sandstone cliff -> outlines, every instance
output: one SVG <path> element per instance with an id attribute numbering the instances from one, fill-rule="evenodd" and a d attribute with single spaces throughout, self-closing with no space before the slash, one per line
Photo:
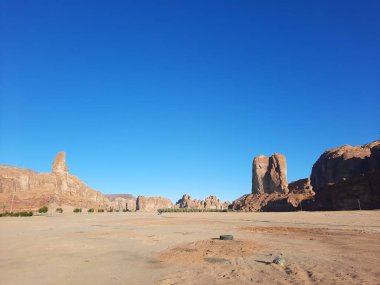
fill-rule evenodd
<path id="1" fill-rule="evenodd" d="M 314 204 L 309 207 L 310 209 L 323 210 L 340 210 L 371 209 L 380 208 L 380 141 L 375 141 L 371 143 L 361 146 L 352 146 L 346 145 L 328 150 L 324 152 L 313 166 L 311 176 L 311 183 L 316 193 L 316 200 Z"/>
<path id="2" fill-rule="evenodd" d="M 67 205 L 76 207 L 91 208 L 104 208 L 108 206 L 108 201 L 101 192 L 96 191 L 86 185 L 74 175 L 69 174 L 65 158 L 65 153 L 60 152 L 54 160 L 52 169 L 52 173 L 37 173 L 31 170 L 10 166 L 0 166 L 0 203 L 3 210 L 8 211 L 31 210 L 36 210 L 41 207 L 54 203 L 60 205 Z"/>
<path id="3" fill-rule="evenodd" d="M 153 212 L 158 210 L 159 209 L 163 209 L 172 208 L 173 204 L 169 199 L 161 197 L 149 197 L 139 196 L 137 197 L 136 206 L 136 210 L 146 212 Z"/>

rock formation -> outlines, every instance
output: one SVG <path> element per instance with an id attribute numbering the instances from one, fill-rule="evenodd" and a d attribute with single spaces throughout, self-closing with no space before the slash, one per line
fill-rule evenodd
<path id="1" fill-rule="evenodd" d="M 51 203 L 55 203 L 59 205 L 66 205 L 87 208 L 104 208 L 108 206 L 108 201 L 101 192 L 96 191 L 86 185 L 75 176 L 68 173 L 68 168 L 65 161 L 65 153 L 60 152 L 54 160 L 53 164 L 52 173 L 37 173 L 31 170 L 10 166 L 0 166 L 0 203 L 4 211 L 35 210 L 43 206 L 47 206 Z"/>
<path id="2" fill-rule="evenodd" d="M 252 194 L 275 193 L 288 193 L 288 186 L 286 176 L 286 161 L 285 156 L 276 152 L 273 156 L 267 157 L 262 155 L 255 157 L 253 161 L 252 174 Z"/>
<path id="3" fill-rule="evenodd" d="M 173 204 L 169 199 L 161 197 L 150 197 L 138 196 L 136 202 L 136 210 L 141 211 L 147 212 L 151 212 L 155 211 L 159 209 L 163 209 L 172 208 Z"/>
<path id="4" fill-rule="evenodd" d="M 292 211 L 302 210 L 303 201 L 307 202 L 311 201 L 314 197 L 315 193 L 310 189 L 309 189 L 302 192 L 296 193 L 291 192 L 287 193 L 277 193 L 251 194 L 247 194 L 234 201 L 231 207 L 233 210 L 242 211 Z"/>
<path id="5" fill-rule="evenodd" d="M 311 183 L 316 194 L 316 203 L 309 208 L 320 210 L 340 210 L 371 209 L 380 208 L 380 140 L 361 146 L 352 146 L 346 145 L 328 150 L 324 152 L 313 166 L 311 176 Z"/>
<path id="6" fill-rule="evenodd" d="M 224 203 L 221 202 L 216 196 L 212 195 L 206 198 L 205 199 L 204 204 L 204 208 L 207 209 L 216 209 L 221 210 L 219 209 L 224 209 Z"/>
<path id="7" fill-rule="evenodd" d="M 362 146 L 354 146 L 346 145 L 328 150 L 324 152 L 313 166 L 311 176 L 311 182 L 315 190 L 316 189 L 321 189 L 330 184 L 330 185 L 347 180 L 351 178 L 364 175 L 364 174 L 380 170 L 380 141 L 376 141 Z"/>
<path id="8" fill-rule="evenodd" d="M 182 198 L 178 200 L 176 204 L 175 205 L 176 208 L 180 208 L 199 209 L 227 209 L 230 203 L 229 201 L 222 203 L 216 196 L 212 195 L 208 197 L 205 198 L 205 200 L 201 200 L 197 199 L 192 200 L 190 196 L 188 194 L 184 194 Z"/>
<path id="9" fill-rule="evenodd" d="M 188 194 L 184 194 L 181 199 L 179 199 L 175 205 L 176 208 L 183 208 L 196 209 L 200 209 L 204 208 L 204 201 L 198 200 L 200 199 L 195 199 L 193 200 Z"/>
<path id="10" fill-rule="evenodd" d="M 313 199 L 315 194 L 313 191 L 308 178 L 299 180 L 291 183 L 288 186 L 286 174 L 286 160 L 283 155 L 278 153 L 268 157 L 261 155 L 257 157 L 253 160 L 252 175 L 252 194 L 245 195 L 234 201 L 231 207 L 233 210 L 248 211 L 292 211 L 301 209 L 302 205 L 302 201 Z"/>
<path id="11" fill-rule="evenodd" d="M 233 203 L 232 208 L 236 210 L 257 211 L 288 211 L 300 209 L 313 210 L 344 210 L 367 209 L 380 209 L 380 140 L 361 146 L 352 146 L 346 145 L 325 151 L 313 166 L 310 179 L 306 178 L 290 183 L 286 188 L 286 171 L 285 158 L 276 154 L 270 158 L 262 156 L 255 158 L 253 164 L 252 187 L 252 194 L 242 196 Z"/>
<path id="12" fill-rule="evenodd" d="M 229 209 L 229 208 L 231 204 L 232 203 L 228 200 L 226 201 L 222 204 L 222 209 Z"/>
<path id="13" fill-rule="evenodd" d="M 289 192 L 294 193 L 303 193 L 307 190 L 312 190 L 313 188 L 311 184 L 310 178 L 303 178 L 305 179 L 300 179 L 296 181 L 291 182 L 288 186 Z"/>
<path id="14" fill-rule="evenodd" d="M 129 194 L 109 194 L 104 196 L 109 199 L 109 205 L 112 209 L 120 211 L 135 211 L 136 209 L 136 199 L 133 195 Z"/>

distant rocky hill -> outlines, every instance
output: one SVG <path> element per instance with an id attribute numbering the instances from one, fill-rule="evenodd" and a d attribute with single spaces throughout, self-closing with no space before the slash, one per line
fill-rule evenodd
<path id="1" fill-rule="evenodd" d="M 179 199 L 175 205 L 175 208 L 179 208 L 198 209 L 227 209 L 230 203 L 229 201 L 222 203 L 216 196 L 212 195 L 208 197 L 205 198 L 205 200 L 192 199 L 189 194 L 184 194 L 180 200 Z"/>
<path id="2" fill-rule="evenodd" d="M 17 167 L 0 165 L 0 204 L 3 211 L 35 210 L 52 203 L 60 205 L 65 205 L 88 208 L 104 208 L 108 206 L 108 199 L 101 193 L 91 188 L 84 183 L 77 177 L 69 173 L 66 163 L 66 157 L 64 152 L 59 152 L 53 162 L 52 173 L 38 173 L 34 171 Z"/>

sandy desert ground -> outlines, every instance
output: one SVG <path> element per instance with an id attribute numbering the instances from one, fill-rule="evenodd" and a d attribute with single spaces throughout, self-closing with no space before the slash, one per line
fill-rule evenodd
<path id="1" fill-rule="evenodd" d="M 380 284 L 380 211 L 353 211 L 346 212 L 242 213 L 175 213 L 158 215 L 150 213 L 130 213 L 58 214 L 25 218 L 0 218 L 0 284 L 187 284 Z M 235 241 L 221 241 L 217 239 L 220 234 L 234 234 Z M 281 253 L 287 265 L 281 266 L 270 262 Z"/>

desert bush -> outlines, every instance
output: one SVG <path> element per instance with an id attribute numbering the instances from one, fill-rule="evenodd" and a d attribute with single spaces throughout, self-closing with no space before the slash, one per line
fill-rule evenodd
<path id="1" fill-rule="evenodd" d="M 107 208 L 107 212 L 113 212 L 113 208 L 109 208 L 108 210 Z"/>
<path id="2" fill-rule="evenodd" d="M 63 209 L 61 208 L 56 208 L 56 212 L 59 213 L 63 213 Z"/>
<path id="3" fill-rule="evenodd" d="M 48 211 L 48 207 L 46 206 L 42 207 L 37 211 L 40 213 L 47 213 Z"/>
<path id="4" fill-rule="evenodd" d="M 82 211 L 82 209 L 80 208 L 74 208 L 73 211 L 75 213 L 81 213 Z"/>
<path id="5" fill-rule="evenodd" d="M 100 213 L 103 213 L 104 211 L 104 209 L 98 209 L 99 214 Z"/>
<path id="6" fill-rule="evenodd" d="M 87 210 L 87 212 L 92 213 L 94 212 L 94 208 L 91 208 Z"/>

